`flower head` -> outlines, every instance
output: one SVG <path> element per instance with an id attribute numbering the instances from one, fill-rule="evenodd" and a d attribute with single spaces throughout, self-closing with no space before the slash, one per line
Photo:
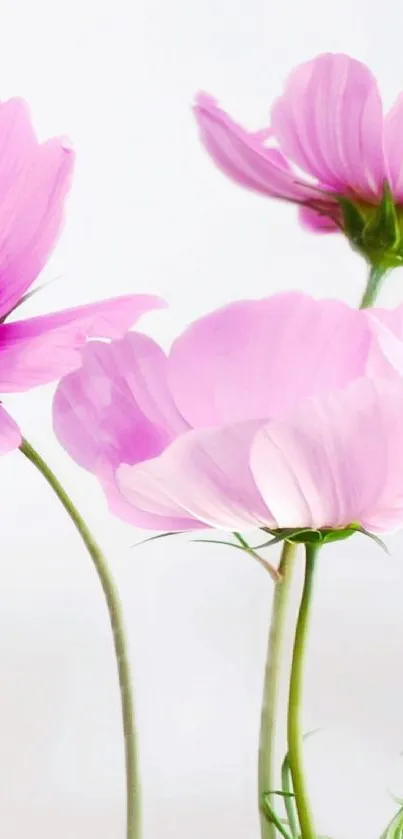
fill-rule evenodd
<path id="1" fill-rule="evenodd" d="M 82 350 L 83 366 L 60 382 L 54 401 L 54 425 L 57 436 L 76 461 L 99 477 L 112 512 L 141 527 L 165 531 L 212 527 L 232 530 L 266 528 L 343 528 L 356 523 L 379 532 L 403 525 L 403 437 L 401 430 L 403 383 L 377 341 L 379 328 L 385 342 L 399 342 L 397 318 L 390 324 L 387 316 L 356 311 L 337 301 L 317 301 L 300 293 L 284 293 L 262 300 L 238 301 L 193 322 L 175 342 L 168 356 L 148 337 L 133 332 L 108 345 L 95 342 Z"/>
<path id="2" fill-rule="evenodd" d="M 239 184 L 267 196 L 300 204 L 300 218 L 304 225 L 319 234 L 344 230 L 355 248 L 362 252 L 372 264 L 387 268 L 403 264 L 403 160 L 400 140 L 403 127 L 403 96 L 399 97 L 391 111 L 384 117 L 376 80 L 366 66 L 344 54 L 324 54 L 297 67 L 289 77 L 284 93 L 273 105 L 269 129 L 256 133 L 247 132 L 229 117 L 209 95 L 199 94 L 194 108 L 203 144 L 219 168 Z"/>
<path id="3" fill-rule="evenodd" d="M 18 99 L 0 103 L 0 393 L 23 391 L 59 378 L 80 365 L 81 359 L 77 349 L 90 337 L 117 338 L 123 335 L 145 311 L 164 305 L 156 296 L 132 295 L 16 322 L 4 322 L 23 300 L 25 294 L 44 266 L 58 238 L 62 225 L 65 201 L 71 184 L 75 155 L 64 139 L 53 138 L 40 145 L 35 135 L 26 103 Z M 20 431 L 0 405 L 0 454 L 20 445 Z"/>

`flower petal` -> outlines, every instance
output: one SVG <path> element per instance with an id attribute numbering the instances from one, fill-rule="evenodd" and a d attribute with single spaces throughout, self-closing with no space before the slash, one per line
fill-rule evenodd
<path id="1" fill-rule="evenodd" d="M 345 391 L 334 392 L 300 405 L 288 420 L 271 422 L 256 435 L 251 451 L 251 468 L 256 482 L 267 505 L 271 510 L 279 527 L 342 527 L 357 522 L 373 528 L 381 510 L 400 505 L 400 510 L 396 509 L 395 524 L 403 522 L 403 435 L 398 432 L 397 417 L 403 413 L 403 388 L 401 383 L 378 382 L 361 378 Z M 396 476 L 400 464 L 400 479 L 392 481 L 390 476 Z"/>
<path id="2" fill-rule="evenodd" d="M 401 139 L 403 131 L 403 93 L 400 94 L 395 103 L 385 118 L 384 132 L 385 154 L 388 170 L 388 180 L 395 200 L 401 202 L 403 199 L 403 160 Z"/>
<path id="3" fill-rule="evenodd" d="M 13 392 L 22 391 L 57 379 L 80 366 L 81 360 L 79 349 L 89 338 L 97 337 L 110 338 L 119 338 L 137 321 L 142 314 L 150 310 L 160 308 L 166 304 L 160 298 L 149 295 L 129 295 L 23 321 L 1 324 L 0 329 L 0 390 L 4 392 Z"/>
<path id="4" fill-rule="evenodd" d="M 122 340 L 111 343 L 92 342 L 81 351 L 82 367 L 61 380 L 55 395 L 53 410 L 55 432 L 59 440 L 74 460 L 87 469 L 109 475 L 122 462 L 133 464 L 159 455 L 177 435 L 186 431 L 188 427 L 173 404 L 166 382 L 167 359 L 162 350 L 152 339 L 142 334 L 133 332 L 126 335 Z"/>
<path id="5" fill-rule="evenodd" d="M 301 178 L 292 173 L 286 160 L 278 150 L 264 146 L 262 133 L 249 133 L 236 123 L 221 109 L 213 98 L 205 94 L 199 94 L 194 109 L 200 132 L 201 141 L 217 166 L 233 180 L 245 187 L 266 195 L 301 202 L 318 197 L 318 191 L 307 184 L 301 183 Z"/>
<path id="6" fill-rule="evenodd" d="M 173 397 L 180 412 L 193 427 L 223 424 L 261 417 L 275 417 L 287 411 L 301 399 L 346 385 L 364 372 L 371 332 L 363 314 L 338 301 L 317 301 L 302 293 L 280 293 L 264 300 L 249 300 L 232 303 L 194 322 L 174 344 L 170 355 L 168 379 Z"/>
<path id="7" fill-rule="evenodd" d="M 337 215 L 337 211 L 334 207 L 333 218 L 324 211 L 320 212 L 307 206 L 303 206 L 299 208 L 299 221 L 308 231 L 315 233 L 329 233 L 340 232 L 340 227 L 334 219 Z"/>
<path id="8" fill-rule="evenodd" d="M 62 138 L 54 138 L 41 145 L 37 142 L 31 123 L 27 105 L 22 100 L 14 99 L 0 105 L 0 316 L 4 317 L 15 305 L 43 268 L 54 246 L 61 228 L 64 202 L 71 184 L 74 161 L 74 153 Z"/>
<path id="9" fill-rule="evenodd" d="M 157 458 L 136 466 L 121 465 L 117 471 L 117 482 L 122 493 L 134 509 L 162 516 L 189 515 L 205 525 L 231 530 L 259 527 L 262 523 L 271 524 L 272 517 L 263 502 L 253 480 L 249 466 L 249 455 L 251 442 L 262 421 L 256 420 L 229 426 L 191 431 L 181 436 Z"/>
<path id="10" fill-rule="evenodd" d="M 403 377 L 403 305 L 391 310 L 381 309 L 368 309 L 366 314 L 373 336 L 367 360 L 367 375 L 374 377 L 394 378 L 397 374 Z"/>
<path id="11" fill-rule="evenodd" d="M 343 54 L 325 54 L 297 67 L 290 76 L 283 96 L 278 99 L 272 110 L 272 126 L 283 153 L 305 170 L 333 189 L 339 191 L 352 190 L 365 198 L 380 197 L 386 172 L 383 150 L 383 128 L 382 105 L 375 78 L 363 64 Z"/>
<path id="12" fill-rule="evenodd" d="M 1 404 L 0 407 L 0 455 L 6 454 L 13 450 L 17 449 L 21 443 L 21 434 L 19 428 L 9 414 L 5 410 Z"/>

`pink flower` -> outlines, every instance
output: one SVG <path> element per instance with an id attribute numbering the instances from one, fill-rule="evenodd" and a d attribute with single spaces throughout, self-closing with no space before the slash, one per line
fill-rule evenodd
<path id="1" fill-rule="evenodd" d="M 270 129 L 255 133 L 247 132 L 229 117 L 209 95 L 199 94 L 194 108 L 203 144 L 219 168 L 234 181 L 261 194 L 300 204 L 300 220 L 310 229 L 319 233 L 334 232 L 343 227 L 356 246 L 375 264 L 395 265 L 403 262 L 403 247 L 401 242 L 403 193 L 403 161 L 401 147 L 401 137 L 403 129 L 403 95 L 399 97 L 391 111 L 384 117 L 376 80 L 366 66 L 344 54 L 325 54 L 297 67 L 289 78 L 283 95 L 273 104 Z M 396 215 L 399 238 L 395 241 L 393 232 L 387 246 L 374 239 L 373 233 L 378 234 L 376 212 L 385 194 L 385 182 L 397 208 Z M 353 204 L 353 220 L 342 211 L 340 195 Z"/>
<path id="2" fill-rule="evenodd" d="M 144 311 L 164 305 L 157 298 L 150 296 L 128 296 L 85 306 L 23 321 L 4 323 L 8 316 L 22 301 L 24 295 L 44 266 L 56 242 L 62 225 L 64 204 L 71 183 L 74 161 L 74 153 L 61 138 L 54 138 L 40 145 L 31 124 L 27 107 L 23 101 L 16 99 L 0 104 L 0 393 L 22 391 L 58 378 L 80 365 L 81 359 L 78 349 L 89 337 L 120 338 Z M 18 446 L 21 440 L 19 430 L 0 405 L 0 454 Z"/>
<path id="3" fill-rule="evenodd" d="M 377 532 L 403 525 L 403 436 L 400 429 L 403 412 L 403 384 L 390 362 L 385 359 L 377 341 L 378 325 L 393 342 L 403 336 L 403 308 L 398 317 L 373 310 L 371 316 L 336 301 L 318 301 L 299 293 L 283 293 L 266 299 L 235 302 L 196 321 L 175 341 L 168 357 L 152 339 L 134 332 L 109 345 L 95 342 L 82 349 L 83 366 L 60 382 L 54 401 L 54 427 L 59 440 L 79 464 L 94 473 L 102 484 L 112 512 L 142 528 L 164 530 L 182 530 L 209 527 L 236 530 L 264 527 L 344 527 L 356 522 Z"/>

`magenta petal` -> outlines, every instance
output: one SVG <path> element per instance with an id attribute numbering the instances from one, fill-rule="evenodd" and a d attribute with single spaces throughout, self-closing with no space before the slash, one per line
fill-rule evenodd
<path id="1" fill-rule="evenodd" d="M 325 54 L 296 68 L 290 76 L 284 94 L 275 103 L 272 113 L 272 126 L 282 151 L 285 155 L 322 182 L 339 191 L 350 189 L 367 198 L 380 196 L 386 172 L 383 150 L 383 128 L 382 105 L 375 78 L 363 64 L 343 54 Z"/>
<path id="2" fill-rule="evenodd" d="M 167 359 L 160 347 L 149 337 L 133 332 L 126 335 L 122 340 L 111 343 L 92 342 L 81 351 L 82 366 L 61 380 L 54 397 L 54 429 L 59 440 L 76 462 L 89 470 L 107 477 L 108 482 L 116 466 L 123 462 L 132 464 L 158 456 L 177 435 L 186 431 L 188 427 L 173 404 L 166 382 Z"/>
<path id="3" fill-rule="evenodd" d="M 37 142 L 30 121 L 27 105 L 22 100 L 11 100 L 0 105 L 0 307 L 0 316 L 6 315 L 15 305 L 43 268 L 56 242 L 62 223 L 64 202 L 71 184 L 74 161 L 74 153 L 61 138 L 55 138 L 41 145 Z"/>
<path id="4" fill-rule="evenodd" d="M 0 390 L 4 392 L 14 392 L 28 389 L 57 379 L 80 366 L 81 356 L 79 349 L 90 337 L 119 338 L 146 312 L 166 305 L 160 298 L 149 295 L 129 295 L 113 299 L 27 320 L 0 325 Z"/>
<path id="5" fill-rule="evenodd" d="M 385 118 L 384 134 L 385 150 L 385 154 L 388 170 L 388 179 L 393 194 L 396 201 L 402 202 L 403 198 L 403 164 L 402 147 L 403 125 L 403 92 L 398 98 L 394 105 Z"/>
<path id="6" fill-rule="evenodd" d="M 372 527 L 379 518 L 379 511 L 396 507 L 396 522 L 403 523 L 403 434 L 397 432 L 397 417 L 403 415 L 403 388 L 387 382 L 375 382 L 361 378 L 344 391 L 334 392 L 300 405 L 288 420 L 271 422 L 257 434 L 252 447 L 251 468 L 257 484 L 279 527 L 343 527 L 355 522 Z M 392 482 L 400 467 L 400 479 Z M 396 463 L 392 462 L 396 446 Z"/>
<path id="7" fill-rule="evenodd" d="M 205 525 L 231 530 L 253 528 L 272 523 L 272 518 L 255 485 L 249 467 L 249 456 L 251 441 L 263 422 L 255 420 L 250 422 L 218 428 L 191 431 L 181 436 L 159 457 L 137 466 L 122 465 L 117 471 L 117 481 L 122 493 L 134 509 L 162 516 L 189 515 Z"/>
<path id="8" fill-rule="evenodd" d="M 338 301 L 316 301 L 302 293 L 281 293 L 262 300 L 237 301 L 194 322 L 173 345 L 169 361 L 169 381 L 172 394 L 179 410 L 193 427 L 228 423 L 261 417 L 273 417 L 284 413 L 302 399 L 335 388 L 343 387 L 364 373 L 370 337 L 370 332 L 365 316 Z"/>
<path id="9" fill-rule="evenodd" d="M 17 449 L 21 443 L 21 434 L 18 427 L 12 418 L 5 410 L 1 404 L 0 407 L 0 455 L 6 454 L 13 450 Z"/>
<path id="10" fill-rule="evenodd" d="M 198 94 L 194 111 L 198 124 L 202 143 L 218 167 L 233 180 L 243 186 L 269 196 L 300 202 L 317 197 L 318 192 L 302 182 L 301 178 L 292 173 L 286 160 L 278 150 L 265 146 L 261 134 L 248 133 L 230 118 L 217 104 L 213 98 L 205 94 Z"/>
<path id="11" fill-rule="evenodd" d="M 315 233 L 332 233 L 340 231 L 340 227 L 335 220 L 324 212 L 319 212 L 307 206 L 303 206 L 299 208 L 299 221 L 308 231 Z M 336 216 L 336 208 L 333 211 Z"/>

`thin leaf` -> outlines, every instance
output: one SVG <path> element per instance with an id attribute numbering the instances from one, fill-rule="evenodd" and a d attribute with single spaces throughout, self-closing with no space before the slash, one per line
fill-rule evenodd
<path id="1" fill-rule="evenodd" d="M 239 545 L 234 544 L 234 543 L 222 540 L 202 539 L 190 540 L 195 543 L 202 543 L 224 545 L 244 552 L 252 556 L 265 569 L 276 582 L 280 582 L 281 576 L 277 570 L 267 562 L 264 558 L 259 556 L 252 547 L 251 548 L 243 537 L 238 540 L 243 542 Z M 240 534 L 234 533 L 234 537 L 239 538 Z"/>
<path id="2" fill-rule="evenodd" d="M 395 816 L 389 824 L 384 832 L 381 836 L 381 839 L 402 839 L 403 835 L 403 806 Z"/>
<path id="3" fill-rule="evenodd" d="M 273 823 L 283 837 L 285 839 L 293 839 L 290 835 L 286 830 L 283 825 L 282 821 L 277 815 L 271 805 L 269 799 L 269 794 L 263 796 L 262 807 L 263 815 L 271 822 Z"/>
<path id="4" fill-rule="evenodd" d="M 47 287 L 61 277 L 56 277 L 51 279 L 37 287 L 24 294 L 6 315 L 0 319 L 0 323 L 2 323 L 17 309 L 32 297 Z"/>
<path id="5" fill-rule="evenodd" d="M 233 534 L 243 548 L 253 556 L 269 573 L 274 581 L 278 582 L 282 579 L 281 575 L 276 568 L 270 564 L 267 560 L 262 557 L 257 553 L 255 548 L 251 547 L 242 535 L 238 532 L 234 532 Z"/>
<path id="6" fill-rule="evenodd" d="M 390 552 L 386 544 L 379 537 L 362 527 L 357 527 L 357 532 L 361 533 L 361 534 L 366 536 L 372 540 L 390 557 Z"/>
<path id="7" fill-rule="evenodd" d="M 172 532 L 168 532 L 156 534 L 145 539 L 131 546 L 132 548 L 136 548 L 153 541 L 171 536 L 180 535 L 190 531 L 174 531 Z"/>
<path id="8" fill-rule="evenodd" d="M 300 832 L 298 824 L 295 802 L 289 793 L 293 793 L 292 781 L 289 757 L 289 752 L 287 751 L 282 764 L 281 771 L 282 787 L 286 795 L 284 800 L 284 804 L 286 811 L 289 825 L 292 835 L 292 839 L 300 839 Z M 322 730 L 320 727 L 307 732 L 303 737 L 304 741 Z"/>

